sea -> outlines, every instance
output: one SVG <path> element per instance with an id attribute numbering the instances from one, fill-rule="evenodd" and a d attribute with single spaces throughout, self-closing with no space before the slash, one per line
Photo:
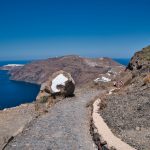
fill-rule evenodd
<path id="1" fill-rule="evenodd" d="M 40 89 L 40 87 L 39 85 L 23 82 L 10 80 L 10 76 L 8 73 L 8 71 L 4 71 L 0 70 L 0 110 L 2 110 L 5 108 L 9 108 L 18 106 L 25 103 L 29 103 L 34 101 L 35 100 L 38 93 Z M 26 64 L 32 62 L 30 61 L 0 61 L 0 66 L 2 66 L 10 64 Z M 112 59 L 118 62 L 123 65 L 127 66 L 127 63 L 128 65 L 130 59 L 113 58 L 115 59 Z"/>
<path id="2" fill-rule="evenodd" d="M 112 59 L 119 63 L 125 66 L 127 66 L 129 64 L 130 58 L 114 58 Z"/>
<path id="3" fill-rule="evenodd" d="M 14 81 L 10 80 L 10 74 L 9 76 L 8 71 L 4 71 L 0 70 L 0 110 L 1 110 L 5 108 L 15 107 L 25 103 L 29 103 L 34 101 L 35 100 L 38 93 L 40 89 L 40 86 L 35 84 L 25 83 L 27 82 Z M 0 61 L 0 66 L 3 66 L 9 64 L 26 64 L 30 62 L 31 61 Z"/>

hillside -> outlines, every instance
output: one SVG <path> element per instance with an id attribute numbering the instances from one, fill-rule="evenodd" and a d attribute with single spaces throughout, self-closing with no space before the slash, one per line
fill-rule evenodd
<path id="1" fill-rule="evenodd" d="M 100 74 L 108 72 L 111 68 L 118 68 L 122 67 L 123 69 L 122 65 L 121 65 L 109 58 L 99 58 L 95 59 L 89 58 L 84 58 L 74 55 L 70 55 L 72 56 L 67 56 L 55 58 L 50 58 L 46 60 L 35 61 L 20 68 L 15 68 L 10 71 L 11 75 L 12 75 L 11 79 L 16 80 L 23 81 L 40 84 L 46 81 L 50 75 L 51 76 L 54 72 L 61 70 L 63 70 L 70 73 L 73 77 L 77 85 L 81 85 L 85 83 L 89 82 L 93 80 Z"/>
<path id="2" fill-rule="evenodd" d="M 126 72 L 124 72 L 124 73 L 126 77 L 129 71 L 132 75 L 132 79 L 128 83 L 128 85 L 123 86 L 119 91 L 107 96 L 105 99 L 106 107 L 100 110 L 100 113 L 104 119 L 115 135 L 116 135 L 124 141 L 138 150 L 149 150 L 150 148 L 150 142 L 149 144 L 150 138 L 150 84 L 150 46 L 149 46 L 136 53 L 135 54 L 132 58 L 127 68 Z"/>

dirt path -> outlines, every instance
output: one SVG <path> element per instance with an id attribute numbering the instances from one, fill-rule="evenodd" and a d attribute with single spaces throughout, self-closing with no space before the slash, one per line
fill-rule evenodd
<path id="1" fill-rule="evenodd" d="M 50 109 L 48 113 L 35 121 L 21 134 L 19 135 L 11 142 L 9 144 L 5 149 L 8 150 L 94 150 L 95 148 L 89 131 L 90 127 L 90 115 L 88 109 L 86 108 L 86 104 L 91 101 L 94 97 L 100 93 L 101 92 L 95 91 L 90 91 L 92 90 L 85 92 L 84 93 L 80 91 L 77 92 L 76 97 L 72 98 L 68 98 L 56 104 L 54 107 Z"/>

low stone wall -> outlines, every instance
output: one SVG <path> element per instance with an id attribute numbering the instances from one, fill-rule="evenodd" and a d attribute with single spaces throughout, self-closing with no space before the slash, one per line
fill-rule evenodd
<path id="1" fill-rule="evenodd" d="M 108 148 L 109 149 L 124 150 L 136 150 L 124 142 L 122 141 L 113 134 L 110 129 L 104 121 L 102 117 L 101 117 L 99 113 L 99 109 L 101 101 L 101 99 L 97 99 L 93 104 L 93 111 L 92 115 L 93 121 L 94 124 L 97 129 L 98 134 L 99 134 L 102 139 L 100 140 L 105 141 L 106 141 Z"/>

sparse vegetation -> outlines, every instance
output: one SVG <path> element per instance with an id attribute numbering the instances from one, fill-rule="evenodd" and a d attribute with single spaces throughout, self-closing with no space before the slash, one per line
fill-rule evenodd
<path id="1" fill-rule="evenodd" d="M 48 96 L 44 96 L 40 98 L 40 103 L 46 103 L 48 100 Z"/>

